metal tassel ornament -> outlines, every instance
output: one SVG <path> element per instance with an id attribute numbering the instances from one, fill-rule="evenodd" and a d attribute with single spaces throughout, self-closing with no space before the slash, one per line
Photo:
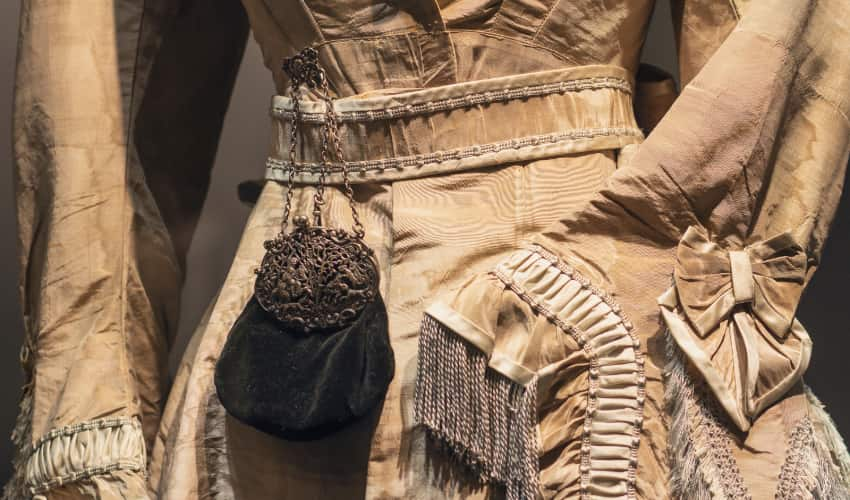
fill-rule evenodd
<path id="1" fill-rule="evenodd" d="M 284 61 L 283 68 L 289 77 L 293 109 L 290 131 L 289 170 L 280 234 L 263 244 L 266 252 L 258 269 L 252 297 L 233 327 L 216 365 L 215 382 L 219 398 L 227 411 L 237 419 L 258 429 L 288 440 L 314 440 L 333 432 L 368 414 L 382 401 L 394 373 L 394 359 L 389 340 L 387 313 L 379 291 L 379 274 L 374 252 L 363 242 L 365 232 L 355 205 L 346 162 L 342 153 L 338 123 L 326 77 L 318 62 L 318 53 L 311 47 Z M 325 116 L 321 126 L 321 165 L 313 199 L 312 224 L 307 214 L 293 217 L 293 229 L 287 233 L 297 167 L 295 155 L 299 139 L 300 93 L 305 86 L 317 93 L 325 104 Z M 343 189 L 352 213 L 352 231 L 324 226 L 321 211 L 325 203 L 325 181 L 333 155 L 342 167 Z"/>

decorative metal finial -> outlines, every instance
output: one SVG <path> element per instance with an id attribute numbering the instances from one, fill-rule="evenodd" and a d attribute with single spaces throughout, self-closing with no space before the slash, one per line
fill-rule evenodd
<path id="1" fill-rule="evenodd" d="M 296 88 L 305 83 L 309 88 L 314 89 L 321 88 L 325 80 L 325 75 L 318 62 L 318 53 L 313 47 L 307 47 L 294 56 L 284 59 L 282 67 L 284 71 L 290 79 L 293 87 Z"/>

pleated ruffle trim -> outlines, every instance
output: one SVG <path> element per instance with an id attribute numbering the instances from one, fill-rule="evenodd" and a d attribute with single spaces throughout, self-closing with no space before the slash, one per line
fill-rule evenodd
<path id="1" fill-rule="evenodd" d="M 19 421 L 12 437 L 18 447 L 18 455 L 15 460 L 13 478 L 4 488 L 3 499 L 44 498 L 39 495 L 67 484 L 118 471 L 146 474 L 146 455 L 144 438 L 139 420 L 134 417 L 107 418 L 88 421 L 52 430 L 33 443 L 29 441 L 29 420 L 23 420 L 30 415 L 31 399 L 25 390 Z"/>
<path id="2" fill-rule="evenodd" d="M 539 454 L 536 392 L 538 373 L 494 351 L 494 336 L 460 314 L 457 307 L 438 303 L 428 309 L 421 329 L 416 399 L 416 417 L 435 441 L 443 445 L 455 459 L 473 472 L 481 481 L 506 485 L 508 499 L 530 499 L 539 497 Z M 533 311 L 573 338 L 589 359 L 587 407 L 582 436 L 580 474 L 582 498 L 635 498 L 637 451 L 642 433 L 645 378 L 643 355 L 633 327 L 614 300 L 553 254 L 537 245 L 515 253 L 500 263 L 490 274 L 530 306 Z"/>

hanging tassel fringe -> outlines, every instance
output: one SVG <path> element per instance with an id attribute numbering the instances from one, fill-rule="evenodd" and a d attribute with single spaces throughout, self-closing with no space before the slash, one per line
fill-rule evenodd
<path id="1" fill-rule="evenodd" d="M 26 468 L 27 462 L 32 452 L 32 427 L 31 429 L 33 406 L 32 355 L 32 350 L 28 340 L 25 340 L 20 357 L 26 379 L 19 404 L 19 410 L 11 437 L 15 453 L 12 462 L 13 469 L 12 476 L 3 488 L 2 500 L 20 500 L 32 497 L 26 485 Z"/>
<path id="2" fill-rule="evenodd" d="M 415 402 L 416 421 L 425 426 L 430 437 L 444 448 L 453 459 L 468 470 L 482 483 L 495 483 L 505 486 L 508 500 L 533 499 L 537 497 L 539 468 L 536 429 L 536 378 L 524 387 L 488 367 L 488 356 L 427 314 L 422 323 L 419 344 L 419 358 Z"/>
<path id="3" fill-rule="evenodd" d="M 670 419 L 668 439 L 668 455 L 670 459 L 670 485 L 672 497 L 705 500 L 720 498 L 749 498 L 734 461 L 725 458 L 727 446 L 724 442 L 724 428 L 696 392 L 687 373 L 682 353 L 667 333 L 665 381 L 665 406 Z M 802 420 L 792 431 L 788 437 L 787 455 L 781 469 L 775 497 L 779 500 L 810 498 L 817 500 L 850 500 L 850 457 L 841 437 L 821 404 L 806 386 L 806 391 L 812 411 L 810 417 Z"/>
<path id="4" fill-rule="evenodd" d="M 811 498 L 821 500 L 845 500 L 849 498 L 847 489 L 840 477 L 839 468 L 834 464 L 832 456 L 826 445 L 818 439 L 811 419 L 807 417 L 794 427 L 788 438 L 788 448 L 787 455 L 780 472 L 776 498 L 782 500 L 788 500 L 800 498 Z"/>
<path id="5" fill-rule="evenodd" d="M 826 411 L 824 406 L 808 386 L 805 386 L 805 392 L 810 405 L 812 422 L 815 428 L 823 434 L 824 443 L 834 462 L 838 468 L 837 475 L 837 482 L 844 485 L 844 488 L 850 490 L 850 455 L 843 439 L 839 433 L 833 420 Z"/>
<path id="6" fill-rule="evenodd" d="M 777 499 L 787 499 L 807 497 L 827 500 L 850 500 L 850 457 L 842 439 L 822 404 L 806 385 L 805 390 L 811 409 L 810 416 L 802 420 L 791 432 L 788 442 L 788 454 L 781 470 L 777 495 Z"/>
<path id="7" fill-rule="evenodd" d="M 673 498 L 691 498 L 695 500 L 711 500 L 713 496 L 711 483 L 701 466 L 701 459 L 691 433 L 689 415 L 689 402 L 694 400 L 693 389 L 685 369 L 681 355 L 668 332 L 666 336 L 665 398 L 666 411 L 670 418 L 668 441 L 668 455 L 670 459 L 670 489 Z"/>

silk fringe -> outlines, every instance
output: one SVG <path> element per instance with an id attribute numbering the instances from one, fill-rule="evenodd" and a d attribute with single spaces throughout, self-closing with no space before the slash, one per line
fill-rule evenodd
<path id="1" fill-rule="evenodd" d="M 694 500 L 711 500 L 718 488 L 716 472 L 713 467 L 703 468 L 703 460 L 691 433 L 691 426 L 689 412 L 689 404 L 694 398 L 692 385 L 686 372 L 682 355 L 669 333 L 665 333 L 667 362 L 664 370 L 665 385 L 665 408 L 669 418 L 668 455 L 670 462 L 670 490 L 673 498 L 690 498 Z"/>
<path id="2" fill-rule="evenodd" d="M 28 499 L 33 497 L 26 485 L 26 470 L 27 462 L 32 452 L 33 387 L 32 372 L 30 365 L 31 350 L 26 340 L 22 350 L 21 359 L 25 374 L 26 381 L 23 387 L 18 413 L 11 437 L 14 449 L 14 456 L 12 460 L 13 473 L 10 479 L 3 488 L 2 500 L 17 500 Z"/>
<path id="3" fill-rule="evenodd" d="M 536 407 L 536 378 L 526 386 L 521 385 L 488 367 L 488 356 L 428 315 L 425 315 L 421 328 L 415 402 L 416 421 L 424 426 L 430 438 L 444 449 L 453 460 L 471 473 L 479 482 L 504 485 L 508 500 L 533 499 L 538 496 L 539 474 Z"/>

